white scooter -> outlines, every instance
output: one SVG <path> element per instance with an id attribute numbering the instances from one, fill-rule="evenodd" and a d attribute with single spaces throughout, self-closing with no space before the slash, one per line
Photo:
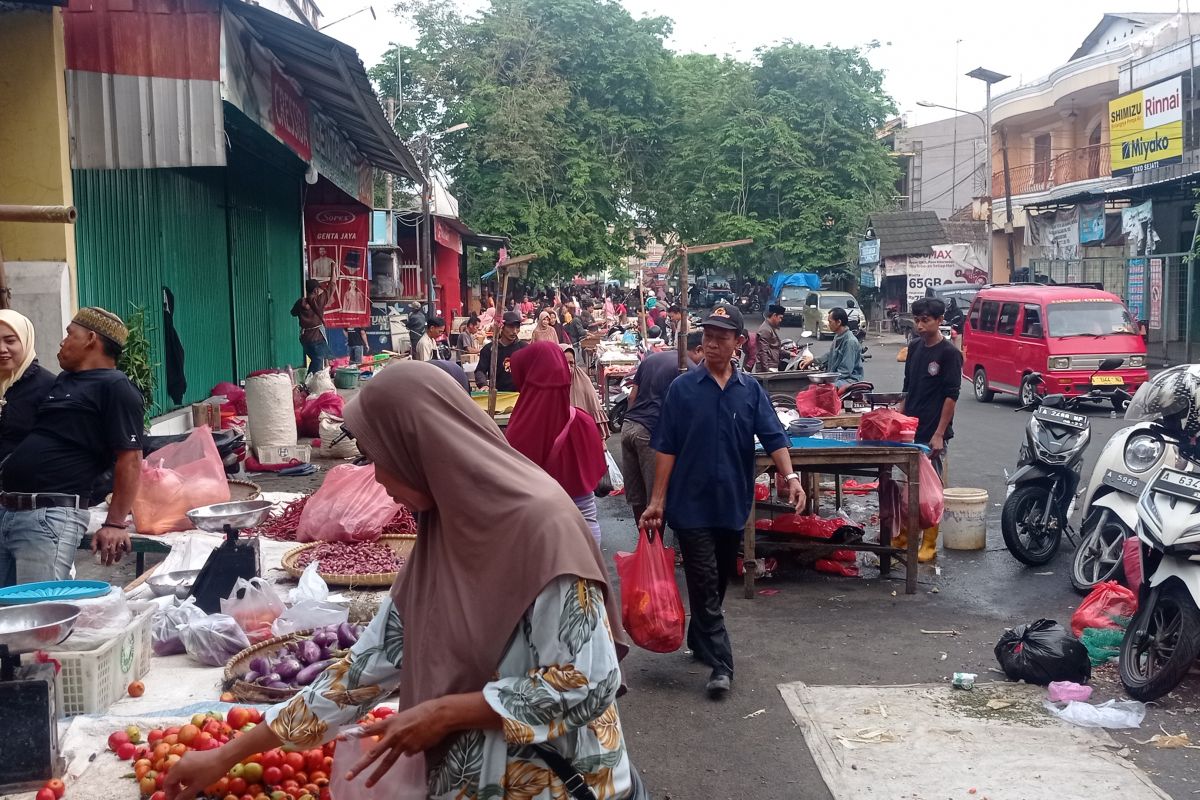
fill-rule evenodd
<path id="1" fill-rule="evenodd" d="M 1080 528 L 1080 542 L 1072 559 L 1071 582 L 1076 591 L 1086 595 L 1098 583 L 1123 578 L 1123 551 L 1126 540 L 1136 535 L 1138 519 L 1137 503 L 1149 479 L 1165 465 L 1175 465 L 1178 454 L 1177 440 L 1160 425 L 1152 421 L 1144 421 L 1117 431 L 1105 445 L 1099 456 L 1082 499 L 1083 519 Z"/>

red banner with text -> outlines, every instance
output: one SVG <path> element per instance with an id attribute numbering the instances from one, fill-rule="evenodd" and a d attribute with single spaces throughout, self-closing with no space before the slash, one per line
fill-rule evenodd
<path id="1" fill-rule="evenodd" d="M 370 303 L 368 295 L 367 250 L 369 239 L 369 212 L 365 207 L 345 205 L 305 205 L 305 233 L 309 278 L 320 281 L 326 293 L 325 323 L 328 328 L 367 327 L 370 322 Z"/>

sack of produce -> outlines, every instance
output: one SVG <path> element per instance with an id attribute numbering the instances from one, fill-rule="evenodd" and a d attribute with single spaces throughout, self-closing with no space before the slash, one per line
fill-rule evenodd
<path id="1" fill-rule="evenodd" d="M 339 416 L 333 415 L 323 411 L 320 415 L 318 425 L 319 436 L 321 443 L 321 455 L 330 458 L 358 458 L 360 453 L 353 437 L 344 437 L 334 445 L 333 441 L 342 436 L 343 419 Z"/>
<path id="2" fill-rule="evenodd" d="M 328 472 L 323 484 L 309 499 L 302 512 L 297 532 L 297 541 L 356 542 L 375 541 L 403 506 L 393 501 L 384 488 L 375 479 L 375 465 L 357 466 L 346 464 L 335 467 Z"/>
<path id="3" fill-rule="evenodd" d="M 1054 681 L 1070 681 L 1083 684 L 1091 678 L 1091 665 L 1086 647 L 1055 620 L 1040 619 L 1030 624 L 1019 626 L 1003 633 L 993 651 L 1006 675 L 1013 680 L 1023 680 L 1031 684 L 1046 685 Z"/>
<path id="4" fill-rule="evenodd" d="M 136 531 L 143 534 L 160 534 L 172 531 L 186 531 L 194 527 L 185 515 L 187 511 L 200 506 L 230 501 L 230 493 L 222 461 L 209 426 L 199 426 L 184 441 L 169 444 L 155 451 L 142 461 L 140 485 L 132 509 Z"/>
<path id="5" fill-rule="evenodd" d="M 204 617 L 205 613 L 195 605 L 193 600 L 189 599 L 184 602 L 169 606 L 159 611 L 152 620 L 151 627 L 153 653 L 158 656 L 176 655 L 185 653 L 185 647 L 180 635 L 181 628 L 188 624 L 191 620 Z"/>
<path id="6" fill-rule="evenodd" d="M 253 644 L 272 637 L 271 626 L 284 611 L 286 607 L 270 585 L 262 578 L 256 577 L 251 579 L 239 578 L 229 596 L 220 601 L 221 612 L 234 618 Z"/>
<path id="7" fill-rule="evenodd" d="M 344 401 L 335 391 L 331 391 L 317 395 L 311 395 L 306 398 L 301 408 L 297 410 L 297 424 L 298 434 L 302 437 L 316 437 L 320 436 L 319 422 L 323 414 L 328 414 L 340 418 L 344 411 Z"/>
<path id="8" fill-rule="evenodd" d="M 222 666 L 233 656 L 250 646 L 250 642 L 236 620 L 226 614 L 213 614 L 190 618 L 179 630 L 180 638 L 186 652 L 202 664 L 209 666 Z"/>
<path id="9" fill-rule="evenodd" d="M 640 530 L 637 548 L 634 553 L 618 552 L 613 558 L 621 583 L 622 615 L 623 625 L 634 643 L 652 652 L 665 653 L 675 652 L 683 643 L 685 632 L 685 615 L 675 576 L 675 550 L 663 546 L 661 532 Z"/>

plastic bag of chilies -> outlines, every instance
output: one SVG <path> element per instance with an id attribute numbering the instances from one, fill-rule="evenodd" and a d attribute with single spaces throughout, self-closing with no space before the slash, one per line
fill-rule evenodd
<path id="1" fill-rule="evenodd" d="M 685 631 L 685 615 L 675 576 L 675 551 L 664 547 L 660 532 L 641 530 L 635 553 L 619 552 L 613 557 L 621 585 L 623 625 L 634 643 L 643 648 L 658 653 L 675 652 L 683 644 Z"/>

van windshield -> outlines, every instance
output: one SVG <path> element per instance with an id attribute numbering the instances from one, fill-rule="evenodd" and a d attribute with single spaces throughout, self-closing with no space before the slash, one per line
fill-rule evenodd
<path id="1" fill-rule="evenodd" d="M 1082 301 L 1051 303 L 1048 310 L 1049 335 L 1053 337 L 1092 336 L 1119 334 L 1137 334 L 1137 328 L 1128 311 L 1122 304 L 1115 302 L 1105 302 Z"/>
<path id="2" fill-rule="evenodd" d="M 853 300 L 853 296 L 846 294 L 835 295 L 825 294 L 820 294 L 818 302 L 818 307 L 823 310 L 830 310 L 837 307 L 847 308 L 847 301 Z"/>
<path id="3" fill-rule="evenodd" d="M 780 295 L 780 302 L 785 304 L 788 303 L 793 303 L 797 305 L 803 305 L 810 291 L 806 289 L 800 289 L 792 290 L 784 289 Z"/>

